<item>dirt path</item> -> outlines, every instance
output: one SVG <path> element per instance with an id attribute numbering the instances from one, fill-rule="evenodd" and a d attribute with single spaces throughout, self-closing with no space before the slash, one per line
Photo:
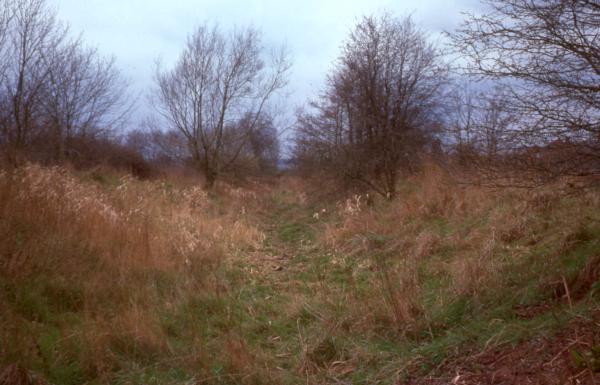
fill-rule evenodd
<path id="1" fill-rule="evenodd" d="M 278 195 L 271 197 L 271 201 L 258 213 L 259 227 L 266 237 L 261 248 L 251 253 L 247 254 L 245 260 L 251 268 L 259 273 L 273 278 L 277 280 L 281 278 L 287 279 L 290 274 L 302 271 L 305 267 L 303 262 L 297 257 L 311 252 L 314 242 L 315 222 L 312 218 L 312 211 L 308 206 L 294 199 L 294 194 L 284 190 Z"/>

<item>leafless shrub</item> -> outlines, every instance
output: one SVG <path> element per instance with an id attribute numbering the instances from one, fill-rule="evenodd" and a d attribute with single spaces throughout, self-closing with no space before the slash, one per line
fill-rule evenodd
<path id="1" fill-rule="evenodd" d="M 52 144 L 53 156 L 58 161 L 71 157 L 73 149 L 70 145 L 74 138 L 94 139 L 115 131 L 123 123 L 131 109 L 132 105 L 127 99 L 127 83 L 116 68 L 114 58 L 108 59 L 101 57 L 95 49 L 85 48 L 80 40 L 75 40 L 44 53 L 44 63 L 47 69 L 47 75 L 41 91 L 40 103 L 43 115 L 42 120 L 46 134 Z"/>
<path id="2" fill-rule="evenodd" d="M 549 1 L 487 0 L 490 11 L 480 16 L 470 15 L 456 32 L 450 34 L 453 46 L 460 55 L 469 59 L 464 67 L 466 73 L 476 78 L 502 82 L 507 91 L 502 110 L 509 112 L 515 118 L 507 147 L 496 161 L 485 165 L 490 178 L 497 185 L 521 185 L 526 187 L 547 183 L 563 177 L 597 179 L 600 174 L 599 142 L 600 134 L 600 88 L 598 82 L 600 71 L 600 7 L 593 1 L 553 0 Z"/>
<path id="3" fill-rule="evenodd" d="M 236 30 L 227 36 L 216 27 L 211 28 L 207 25 L 199 26 L 189 38 L 185 49 L 174 68 L 168 71 L 157 69 L 156 78 L 157 88 L 153 104 L 170 128 L 179 130 L 185 138 L 195 166 L 205 174 L 207 188 L 211 188 L 221 172 L 235 162 L 264 118 L 267 105 L 274 94 L 286 85 L 290 65 L 283 49 L 272 53 L 266 62 L 262 51 L 259 32 L 251 28 Z"/>
<path id="4" fill-rule="evenodd" d="M 2 2 L 3 12 L 8 14 L 8 22 L 5 27 L 6 35 L 2 40 L 3 45 L 0 50 L 6 53 L 1 59 L 2 77 L 0 84 L 0 100 L 3 106 L 0 121 L 0 140 L 10 161 L 14 163 L 18 153 L 24 151 L 28 142 L 40 127 L 39 117 L 40 113 L 39 103 L 42 90 L 45 84 L 47 73 L 47 69 L 44 63 L 44 55 L 49 52 L 59 47 L 65 38 L 67 30 L 58 23 L 54 13 L 49 10 L 44 0 L 18 0 Z"/>
<path id="5" fill-rule="evenodd" d="M 0 148 L 10 163 L 19 163 L 23 155 L 33 155 L 40 160 L 63 160 L 73 152 L 69 142 L 75 137 L 95 138 L 100 132 L 111 131 L 122 120 L 132 104 L 127 102 L 125 93 L 127 84 L 116 69 L 113 59 L 104 59 L 93 49 L 85 48 L 81 39 L 68 40 L 69 29 L 56 18 L 56 12 L 49 7 L 45 0 L 5 0 L 0 3 L 0 111 Z"/>
<path id="6" fill-rule="evenodd" d="M 386 14 L 380 17 L 364 17 L 348 37 L 335 69 L 330 75 L 326 91 L 318 101 L 312 103 L 310 112 L 299 112 L 295 154 L 297 161 L 305 164 L 311 162 L 317 167 L 329 168 L 335 174 L 363 185 L 389 199 L 395 196 L 397 179 L 401 171 L 414 171 L 417 163 L 418 154 L 437 125 L 436 114 L 440 92 L 446 76 L 446 68 L 441 61 L 440 52 L 414 24 L 410 18 L 398 19 Z"/>

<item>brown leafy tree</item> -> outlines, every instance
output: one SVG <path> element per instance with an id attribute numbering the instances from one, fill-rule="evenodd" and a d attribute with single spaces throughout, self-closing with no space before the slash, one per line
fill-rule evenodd
<path id="1" fill-rule="evenodd" d="M 284 50 L 274 52 L 266 59 L 261 47 L 260 33 L 251 28 L 237 30 L 227 35 L 217 27 L 202 25 L 188 39 L 186 47 L 173 69 L 165 71 L 158 69 L 156 76 L 157 88 L 153 104 L 171 128 L 179 130 L 185 137 L 196 168 L 204 173 L 207 188 L 211 188 L 221 173 L 234 163 L 248 142 L 250 135 L 263 116 L 270 100 L 286 85 L 290 65 Z M 242 119 L 248 121 L 241 130 L 227 130 L 237 125 Z"/>
<path id="2" fill-rule="evenodd" d="M 437 124 L 437 115 L 441 91 L 445 83 L 447 68 L 442 62 L 440 52 L 414 24 L 409 17 L 400 20 L 387 14 L 379 17 L 364 17 L 353 30 L 345 43 L 336 67 L 329 79 L 326 91 L 318 101 L 311 103 L 311 111 L 300 113 L 298 118 L 296 158 L 318 160 L 319 168 L 330 164 L 332 170 L 347 179 L 355 181 L 391 200 L 396 194 L 396 184 L 400 171 L 413 171 L 417 165 L 419 152 L 428 141 Z"/>

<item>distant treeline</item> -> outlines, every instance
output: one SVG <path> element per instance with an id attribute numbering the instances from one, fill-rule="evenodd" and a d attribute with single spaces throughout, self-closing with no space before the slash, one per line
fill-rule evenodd
<path id="1" fill-rule="evenodd" d="M 436 159 L 446 166 L 472 170 L 478 182 L 492 185 L 531 186 L 566 177 L 589 186 L 600 174 L 600 7 L 595 1 L 485 0 L 482 14 L 468 15 L 455 31 L 446 32 L 448 45 L 437 44 L 408 17 L 398 17 L 390 13 L 362 17 L 350 32 L 320 94 L 296 112 L 291 145 L 291 156 L 284 162 L 303 175 L 327 178 L 350 188 L 370 190 L 392 200 L 399 177 L 418 171 L 423 158 Z M 280 139 L 285 113 L 280 109 L 292 64 L 285 47 L 264 50 L 259 31 L 250 27 L 224 31 L 216 25 L 202 24 L 189 35 L 185 48 L 172 68 L 155 67 L 155 84 L 148 97 L 151 112 L 139 130 L 124 130 L 135 104 L 126 81 L 116 67 L 114 58 L 106 58 L 75 37 L 43 0 L 0 0 L 0 149 L 4 164 L 17 165 L 29 160 L 44 163 L 69 163 L 83 167 L 106 163 L 147 177 L 161 167 L 186 167 L 204 175 L 207 189 L 221 177 L 272 174 L 281 166 Z"/>

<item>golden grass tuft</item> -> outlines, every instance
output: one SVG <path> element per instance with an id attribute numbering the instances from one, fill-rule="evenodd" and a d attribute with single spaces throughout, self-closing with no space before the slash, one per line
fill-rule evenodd
<path id="1" fill-rule="evenodd" d="M 85 370 L 101 375 L 120 366 L 119 354 L 136 356 L 142 360 L 169 354 L 170 350 L 159 315 L 173 309 L 193 296 L 218 294 L 225 285 L 217 272 L 228 256 L 242 250 L 259 247 L 265 237 L 239 208 L 239 204 L 217 208 L 206 192 L 195 186 L 179 186 L 168 181 L 140 181 L 126 175 L 117 177 L 110 175 L 111 181 L 76 174 L 69 169 L 56 167 L 48 168 L 30 164 L 16 170 L 0 172 L 0 272 L 9 285 L 16 288 L 29 285 L 43 291 L 38 302 L 25 305 L 34 308 L 24 314 L 15 309 L 3 320 L 24 326 L 22 317 L 34 320 L 46 317 L 46 306 L 65 306 L 66 296 L 73 296 L 72 311 L 82 315 L 81 323 L 62 325 L 63 333 L 81 342 L 81 361 Z M 258 198 L 251 192 L 223 187 L 222 199 L 251 207 Z M 55 304 L 44 305 L 52 295 L 56 295 Z"/>
<path id="2" fill-rule="evenodd" d="M 441 358 L 445 344 L 458 349 L 465 325 L 486 326 L 488 314 L 511 323 L 513 303 L 526 306 L 537 301 L 578 301 L 597 289 L 600 272 L 597 254 L 599 194 L 592 190 L 564 196 L 547 187 L 535 190 L 489 189 L 474 185 L 461 185 L 441 168 L 432 164 L 398 184 L 398 198 L 391 202 L 356 194 L 337 202 L 317 201 L 299 178 L 283 177 L 270 183 L 246 182 L 243 188 L 219 182 L 210 194 L 199 187 L 192 177 L 172 176 L 145 182 L 106 169 L 80 173 L 61 167 L 48 168 L 32 165 L 0 173 L 0 311 L 0 343 L 0 364 L 18 362 L 58 383 L 96 382 L 101 383 L 303 383 L 346 382 L 366 378 L 373 382 L 392 379 L 398 368 L 432 353 Z M 298 245 L 294 237 L 297 233 L 311 240 Z"/>
<path id="3" fill-rule="evenodd" d="M 449 282 L 440 291 L 439 296 L 477 298 L 495 291 L 503 285 L 508 269 L 520 270 L 534 247 L 544 247 L 556 250 L 556 256 L 563 255 L 589 239 L 586 227 L 589 223 L 585 212 L 593 207 L 598 208 L 598 196 L 593 191 L 583 192 L 569 196 L 562 195 L 549 186 L 535 190 L 491 189 L 473 185 L 461 185 L 437 165 L 425 165 L 422 172 L 403 181 L 399 188 L 399 196 L 394 202 L 381 202 L 376 206 L 349 210 L 358 199 L 354 198 L 338 205 L 337 221 L 327 223 L 320 242 L 338 252 L 370 260 L 377 273 L 372 276 L 374 286 L 380 289 L 380 299 L 363 300 L 362 307 L 368 307 L 373 314 L 386 314 L 399 329 L 410 330 L 414 322 L 422 318 L 422 276 L 434 277 L 441 282 Z M 365 322 L 383 322 L 381 316 L 378 321 L 373 319 Z M 546 245 L 538 245 L 544 238 Z M 385 264 L 380 263 L 384 254 Z M 548 261 L 549 266 L 558 262 Z"/>

